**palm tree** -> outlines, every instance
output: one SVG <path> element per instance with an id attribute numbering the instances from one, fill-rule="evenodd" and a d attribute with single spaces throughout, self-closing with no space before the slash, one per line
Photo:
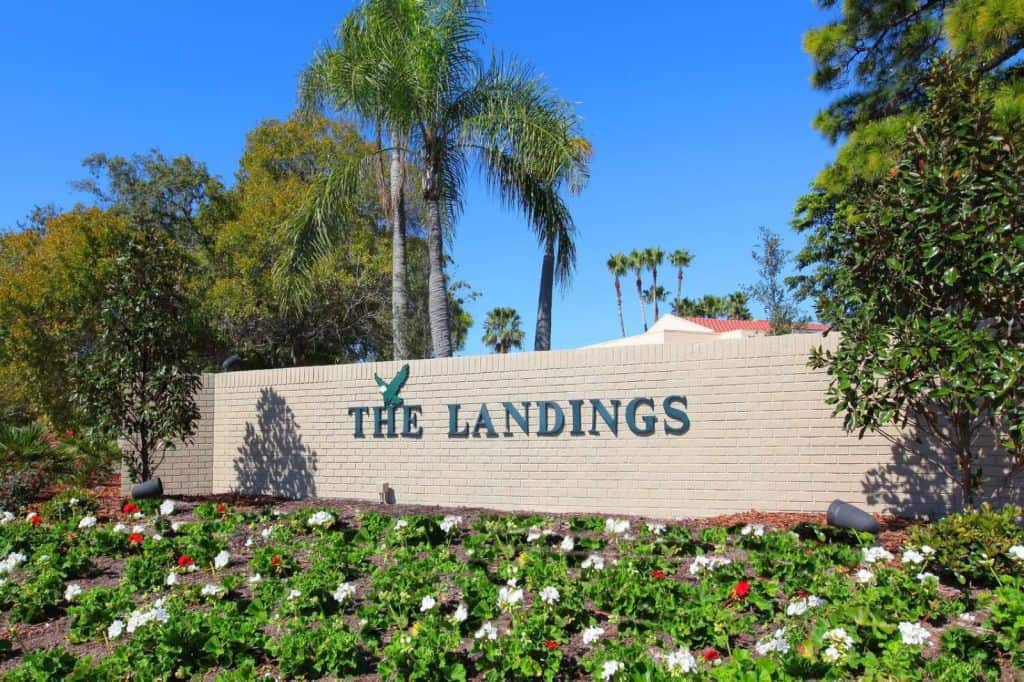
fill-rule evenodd
<path id="1" fill-rule="evenodd" d="M 627 256 L 621 253 L 617 253 L 610 256 L 607 262 L 608 271 L 613 275 L 617 306 L 621 332 L 622 336 L 625 337 L 625 332 L 622 305 L 622 300 L 620 278 L 628 272 L 630 267 L 630 262 Z"/>
<path id="2" fill-rule="evenodd" d="M 398 142 L 408 158 L 417 158 L 421 173 L 421 189 L 427 212 L 428 282 L 428 308 L 434 357 L 448 357 L 452 352 L 444 247 L 445 235 L 451 233 L 461 209 L 465 183 L 472 164 L 476 166 L 504 204 L 522 210 L 541 239 L 561 244 L 575 229 L 560 193 L 564 188 L 571 193 L 579 192 L 587 180 L 589 147 L 578 133 L 579 121 L 570 103 L 556 96 L 533 70 L 514 60 L 493 58 L 486 67 L 473 50 L 481 38 L 482 4 L 479 0 L 366 0 L 354 10 L 365 29 L 345 36 L 356 41 L 361 63 L 374 65 L 368 76 L 382 96 L 374 113 L 388 130 L 408 131 L 408 139 Z M 294 245 L 286 259 L 291 269 L 307 267 L 336 229 L 333 225 L 346 210 L 359 169 L 348 167 L 336 169 L 320 182 L 293 223 Z"/>
<path id="3" fill-rule="evenodd" d="M 646 306 L 643 295 L 642 276 L 642 272 L 645 267 L 645 263 L 644 254 L 640 251 L 634 249 L 627 257 L 629 262 L 629 267 L 635 272 L 635 284 L 640 305 L 641 312 L 644 331 L 648 329 L 646 313 Z"/>
<path id="4" fill-rule="evenodd" d="M 678 249 L 669 254 L 669 261 L 673 266 L 677 268 L 677 287 L 676 300 L 681 299 L 681 294 L 683 282 L 683 270 L 692 263 L 694 256 L 685 249 Z"/>
<path id="5" fill-rule="evenodd" d="M 745 293 L 741 291 L 737 291 L 728 295 L 725 300 L 726 317 L 729 319 L 740 320 L 750 320 L 752 316 L 748 308 L 749 296 Z"/>
<path id="6" fill-rule="evenodd" d="M 664 251 L 660 248 L 656 247 L 652 247 L 644 250 L 644 259 L 652 274 L 652 286 L 651 291 L 665 291 L 657 286 L 657 268 L 663 264 L 665 255 Z M 659 296 L 653 296 L 654 312 L 654 322 L 657 322 L 659 315 Z M 665 296 L 660 296 L 663 301 Z"/>
<path id="7" fill-rule="evenodd" d="M 668 292 L 664 287 L 652 285 L 650 288 L 644 290 L 643 294 L 645 302 L 654 303 L 656 309 L 659 301 L 663 302 L 667 300 L 668 296 Z"/>
<path id="8" fill-rule="evenodd" d="M 504 354 L 515 348 L 521 348 L 525 334 L 521 328 L 521 318 L 517 311 L 510 307 L 497 307 L 488 312 L 484 325 L 484 334 L 482 338 L 483 342 L 492 348 L 494 352 Z"/>

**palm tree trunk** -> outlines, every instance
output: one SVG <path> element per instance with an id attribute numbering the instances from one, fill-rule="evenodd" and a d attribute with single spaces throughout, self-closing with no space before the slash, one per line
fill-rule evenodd
<path id="1" fill-rule="evenodd" d="M 545 244 L 541 275 L 537 317 L 535 333 L 535 342 L 534 351 L 550 351 L 551 337 L 551 325 L 554 261 L 554 236 L 549 234 L 545 240 Z"/>
<path id="2" fill-rule="evenodd" d="M 623 313 L 621 289 L 619 278 L 615 277 L 615 283 L 616 299 L 621 332 L 622 337 L 625 337 L 625 333 Z"/>
<path id="3" fill-rule="evenodd" d="M 652 268 L 652 288 L 654 304 L 654 322 L 657 323 L 659 316 L 659 302 L 658 297 L 657 274 L 657 267 Z"/>
<path id="4" fill-rule="evenodd" d="M 646 332 L 648 328 L 646 314 L 646 307 L 643 299 L 642 282 L 639 272 L 636 278 L 636 286 L 642 317 L 644 331 Z"/>
<path id="5" fill-rule="evenodd" d="M 428 281 L 428 311 L 434 357 L 451 357 L 452 353 L 449 303 L 447 292 L 444 269 L 443 234 L 440 199 L 435 191 L 426 197 L 429 224 L 427 237 L 429 272 Z"/>
<path id="6" fill-rule="evenodd" d="M 405 157 L 402 149 L 404 145 L 403 135 L 393 131 L 390 174 L 390 194 L 392 226 L 392 328 L 393 356 L 395 360 L 405 359 L 408 353 L 405 341 L 405 325 L 407 317 L 407 284 L 406 261 L 406 217 L 404 197 L 405 173 Z"/>
<path id="7" fill-rule="evenodd" d="M 677 300 L 681 299 L 681 293 L 683 281 L 683 271 L 680 267 L 677 272 L 677 294 L 676 298 Z"/>

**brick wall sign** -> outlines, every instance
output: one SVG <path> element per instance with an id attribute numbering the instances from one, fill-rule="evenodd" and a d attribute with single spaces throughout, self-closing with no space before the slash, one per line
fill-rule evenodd
<path id="1" fill-rule="evenodd" d="M 835 336 L 793 335 L 658 346 L 595 349 L 207 374 L 199 398 L 202 417 L 194 442 L 170 452 L 158 473 L 170 494 L 230 492 L 375 500 L 388 482 L 397 502 L 522 510 L 644 514 L 669 518 L 709 515 L 749 510 L 823 511 L 836 496 L 877 510 L 927 511 L 950 493 L 947 481 L 927 477 L 929 469 L 895 451 L 893 444 L 876 435 L 859 439 L 846 433 L 823 399 L 829 376 L 806 366 L 811 346 L 836 343 Z"/>

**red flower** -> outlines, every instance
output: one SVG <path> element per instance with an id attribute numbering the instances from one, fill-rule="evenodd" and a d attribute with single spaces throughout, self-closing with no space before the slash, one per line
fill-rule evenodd
<path id="1" fill-rule="evenodd" d="M 128 536 L 128 540 L 129 544 L 137 545 L 143 543 L 144 537 L 141 533 L 133 532 Z"/>
<path id="2" fill-rule="evenodd" d="M 30 524 L 34 526 L 42 524 L 42 517 L 38 514 L 33 514 L 29 520 Z"/>
<path id="3" fill-rule="evenodd" d="M 177 562 L 177 566 L 182 568 L 193 565 L 193 559 L 187 555 L 183 555 L 178 558 Z"/>
<path id="4" fill-rule="evenodd" d="M 276 567 L 281 565 L 281 558 L 276 555 L 272 557 L 270 561 L 271 565 Z"/>
<path id="5" fill-rule="evenodd" d="M 545 646 L 548 650 L 552 650 L 556 649 L 560 646 L 559 645 L 556 641 L 550 639 L 545 642 Z"/>
<path id="6" fill-rule="evenodd" d="M 734 587 L 732 592 L 735 597 L 739 599 L 744 599 L 749 595 L 751 588 L 749 581 L 741 580 Z"/>
<path id="7" fill-rule="evenodd" d="M 655 569 L 657 570 L 652 571 L 652 578 L 659 580 L 665 579 L 667 576 L 665 572 Z"/>
<path id="8" fill-rule="evenodd" d="M 225 513 L 227 510 L 227 506 L 223 503 L 219 503 L 216 507 L 216 511 L 219 513 Z"/>
<path id="9" fill-rule="evenodd" d="M 65 433 L 65 437 L 69 438 L 74 437 L 75 433 L 72 429 L 68 429 Z"/>
<path id="10" fill-rule="evenodd" d="M 703 659 L 707 662 L 714 662 L 720 660 L 720 655 L 715 648 L 708 648 L 703 653 Z"/>
<path id="11" fill-rule="evenodd" d="M 126 502 L 122 509 L 123 513 L 128 514 L 137 513 L 140 511 L 139 507 L 135 504 L 131 502 Z"/>

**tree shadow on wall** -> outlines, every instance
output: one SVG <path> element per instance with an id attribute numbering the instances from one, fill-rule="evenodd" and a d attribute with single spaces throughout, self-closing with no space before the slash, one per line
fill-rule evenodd
<path id="1" fill-rule="evenodd" d="M 295 500 L 316 495 L 315 473 L 317 469 L 317 454 L 303 443 L 293 411 L 282 396 L 272 389 L 262 389 L 257 405 L 257 425 L 246 422 L 243 446 L 238 449 L 239 455 L 234 462 L 239 491 L 244 494 L 282 496 Z"/>
<path id="2" fill-rule="evenodd" d="M 862 481 L 862 488 L 869 504 L 882 506 L 886 511 L 901 517 L 934 519 L 963 510 L 963 494 L 958 482 L 959 473 L 955 455 L 936 438 L 922 429 L 914 429 L 908 436 L 892 439 L 892 461 L 868 471 Z M 978 503 L 988 503 L 998 507 L 1008 504 L 1024 505 L 1024 494 L 1019 477 L 1006 479 L 1009 456 L 1000 446 L 994 433 L 988 433 L 978 446 L 982 456 L 981 463 L 985 479 L 978 493 Z"/>

